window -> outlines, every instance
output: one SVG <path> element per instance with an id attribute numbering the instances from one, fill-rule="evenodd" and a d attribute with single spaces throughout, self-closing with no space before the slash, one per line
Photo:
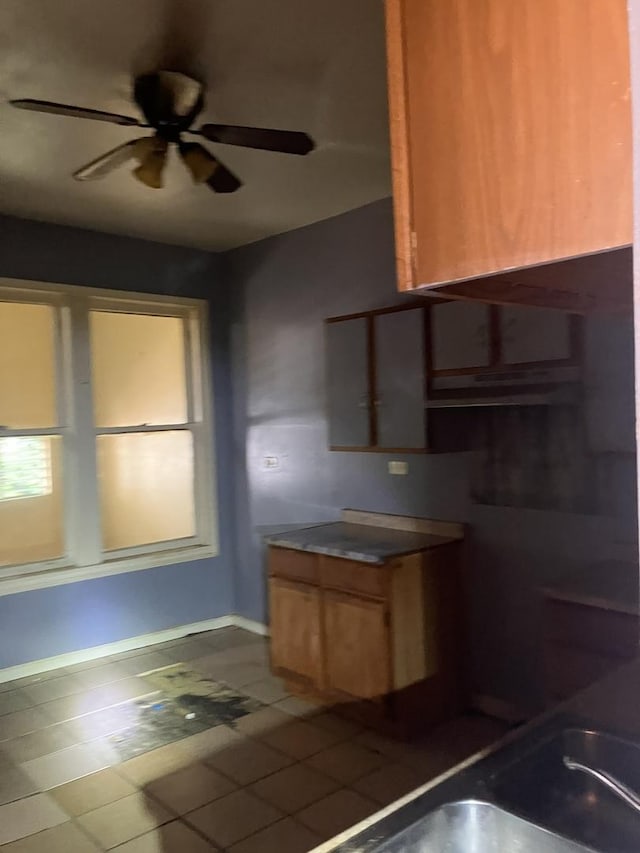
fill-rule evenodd
<path id="1" fill-rule="evenodd" d="M 0 282 L 0 579 L 53 576 L 57 573 L 60 582 L 214 554 L 215 542 L 210 412 L 204 325 L 204 301 L 114 293 L 74 287 L 18 286 Z"/>

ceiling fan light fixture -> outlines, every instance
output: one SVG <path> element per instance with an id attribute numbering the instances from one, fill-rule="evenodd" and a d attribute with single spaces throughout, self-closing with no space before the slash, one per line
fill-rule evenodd
<path id="1" fill-rule="evenodd" d="M 197 184 L 206 183 L 213 175 L 218 168 L 218 162 L 204 147 L 197 143 L 184 143 L 182 141 L 179 145 L 179 150 L 181 157 L 193 180 Z"/>
<path id="2" fill-rule="evenodd" d="M 163 173 L 166 163 L 168 146 L 167 141 L 157 137 L 146 137 L 138 141 L 134 154 L 140 164 L 131 172 L 136 179 L 150 188 L 160 189 L 164 186 Z"/>

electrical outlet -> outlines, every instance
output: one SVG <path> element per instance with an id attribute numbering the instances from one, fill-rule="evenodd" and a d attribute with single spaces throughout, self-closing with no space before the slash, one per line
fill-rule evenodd
<path id="1" fill-rule="evenodd" d="M 280 464 L 279 457 L 270 455 L 263 457 L 263 468 L 266 470 L 271 470 L 279 468 Z"/>
<path id="2" fill-rule="evenodd" d="M 408 472 L 408 463 L 404 461 L 388 461 L 388 470 L 389 474 L 396 475 L 406 475 Z"/>

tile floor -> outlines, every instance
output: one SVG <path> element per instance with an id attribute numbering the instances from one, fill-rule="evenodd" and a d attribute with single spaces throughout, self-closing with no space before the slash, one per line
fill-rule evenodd
<path id="1" fill-rule="evenodd" d="M 266 641 L 238 628 L 228 628 L 102 659 L 0 685 L 0 843 L 3 853 L 93 853 L 112 850 L 122 853 L 201 853 L 218 850 L 238 853 L 303 853 L 421 784 L 504 734 L 503 724 L 472 714 L 444 724 L 418 744 L 397 743 L 286 693 L 281 682 L 269 675 Z M 230 722 L 190 734 L 185 729 L 177 739 L 123 761 L 114 745 L 126 721 L 129 726 L 134 700 L 157 696 L 158 677 L 148 673 L 179 663 L 203 679 L 200 692 L 206 692 L 207 679 L 222 680 L 251 701 L 256 710 Z"/>

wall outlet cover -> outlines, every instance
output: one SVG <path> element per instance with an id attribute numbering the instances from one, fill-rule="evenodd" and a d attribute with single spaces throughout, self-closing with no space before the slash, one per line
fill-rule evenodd
<path id="1" fill-rule="evenodd" d="M 406 475 L 408 472 L 408 463 L 404 461 L 388 461 L 388 470 L 389 474 L 396 475 Z"/>

